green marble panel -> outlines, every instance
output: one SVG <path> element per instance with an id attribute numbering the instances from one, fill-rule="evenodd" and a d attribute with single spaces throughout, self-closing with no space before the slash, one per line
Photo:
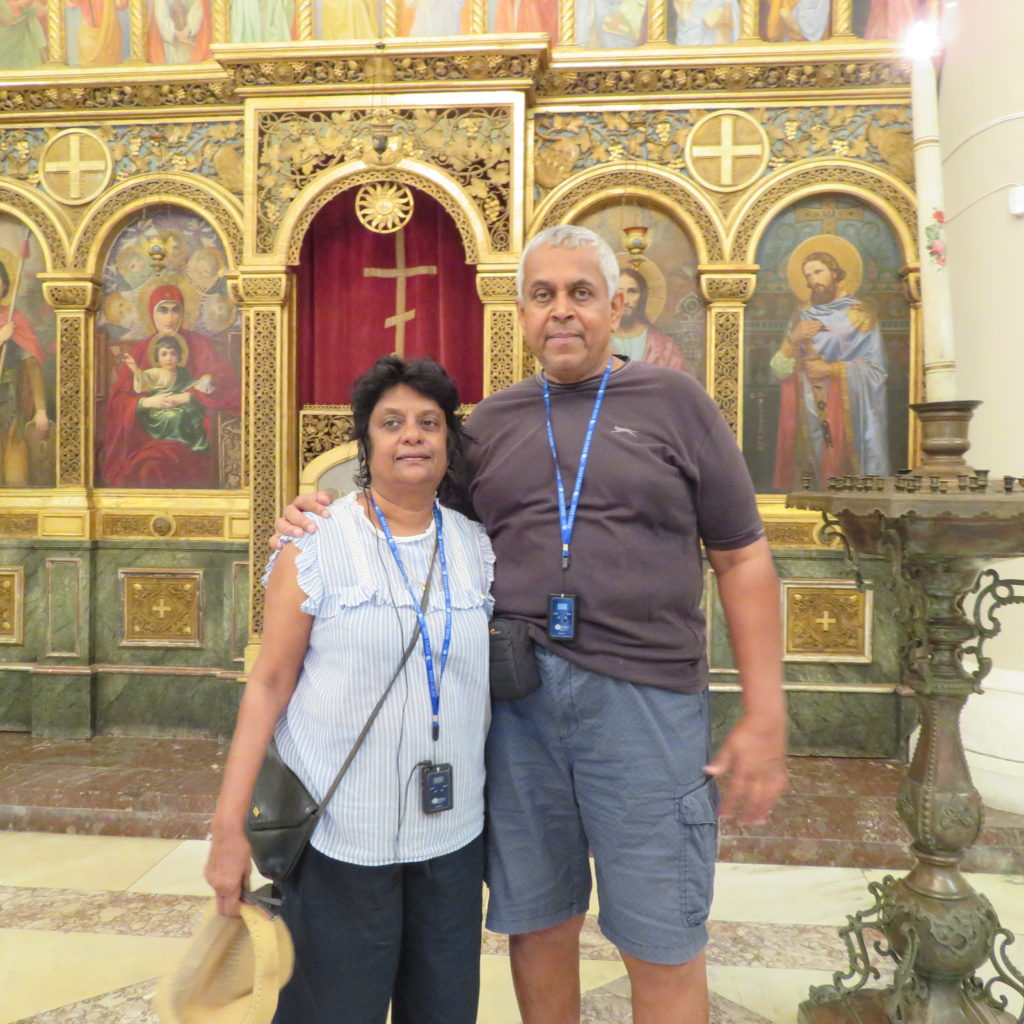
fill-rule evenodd
<path id="1" fill-rule="evenodd" d="M 789 691 L 787 695 L 789 723 L 789 753 L 800 755 L 905 759 L 907 738 L 916 721 L 916 713 L 912 699 L 892 693 Z M 733 692 L 711 692 L 712 741 L 716 749 L 742 712 L 741 694 Z"/>
<path id="2" fill-rule="evenodd" d="M 102 542 L 98 545 L 94 605 L 96 632 L 95 661 L 100 664 L 163 665 L 225 669 L 236 667 L 237 625 L 236 592 L 244 587 L 238 583 L 234 563 L 247 559 L 248 547 L 244 544 L 224 542 L 195 542 L 186 546 L 161 542 L 157 547 L 150 541 L 130 542 Z M 172 569 L 202 570 L 202 643 L 201 647 L 123 646 L 122 582 L 118 574 L 121 569 L 151 570 L 158 571 Z"/>
<path id="3" fill-rule="evenodd" d="M 237 680 L 214 677 L 106 672 L 98 674 L 96 692 L 96 729 L 99 734 L 137 736 L 190 736 L 229 737 L 233 731 L 242 687 Z"/>
<path id="4" fill-rule="evenodd" d="M 33 735 L 41 737 L 71 739 L 88 738 L 93 735 L 93 691 L 94 681 L 91 673 L 74 674 L 38 673 L 32 677 L 31 710 L 31 725 Z"/>
<path id="5" fill-rule="evenodd" d="M 47 599 L 46 606 L 47 623 L 45 657 L 80 658 L 83 653 L 84 628 L 88 618 L 88 602 L 85 587 L 87 583 L 87 565 L 81 557 L 51 556 L 47 557 L 45 566 Z"/>
<path id="6" fill-rule="evenodd" d="M 0 671 L 0 731 L 25 732 L 31 730 L 31 680 L 29 670 Z"/>

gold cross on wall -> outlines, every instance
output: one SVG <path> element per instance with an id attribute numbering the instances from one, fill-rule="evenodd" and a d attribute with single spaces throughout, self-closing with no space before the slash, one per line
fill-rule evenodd
<path id="1" fill-rule="evenodd" d="M 864 220 L 864 208 L 838 207 L 834 199 L 824 199 L 818 209 L 804 207 L 797 210 L 795 218 L 796 223 L 820 221 L 822 226 L 820 231 L 824 234 L 836 234 L 838 220 Z"/>
<path id="2" fill-rule="evenodd" d="M 817 624 L 821 626 L 823 631 L 827 633 L 832 625 L 835 625 L 839 620 L 832 615 L 827 608 L 822 612 L 821 616 L 814 620 Z"/>
<path id="3" fill-rule="evenodd" d="M 67 135 L 67 159 L 47 161 L 45 171 L 48 176 L 69 175 L 68 198 L 73 200 L 82 198 L 85 193 L 82 186 L 83 175 L 95 172 L 107 172 L 107 163 L 104 159 L 90 160 L 83 159 L 81 147 L 83 138 L 80 134 Z"/>
<path id="4" fill-rule="evenodd" d="M 760 157 L 763 152 L 762 144 L 740 144 L 736 142 L 736 116 L 732 114 L 723 114 L 717 119 L 722 126 L 718 145 L 694 145 L 691 152 L 695 158 L 716 159 L 720 161 L 720 186 L 730 186 L 735 184 L 735 173 L 734 162 L 737 157 Z"/>
<path id="5" fill-rule="evenodd" d="M 406 267 L 406 252 L 404 227 L 395 233 L 396 245 L 396 268 L 364 268 L 364 276 L 369 277 L 392 278 L 396 280 L 396 303 L 395 314 L 385 319 L 385 327 L 396 327 L 395 354 L 404 359 L 405 334 L 405 325 L 415 317 L 415 310 L 406 310 L 407 292 L 407 282 L 410 277 L 420 275 L 437 275 L 437 267 L 433 265 Z"/>

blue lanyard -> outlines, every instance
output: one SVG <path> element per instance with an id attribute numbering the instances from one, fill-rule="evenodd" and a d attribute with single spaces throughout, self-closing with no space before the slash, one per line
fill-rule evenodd
<path id="1" fill-rule="evenodd" d="M 439 738 L 439 709 L 440 701 L 437 679 L 443 679 L 450 646 L 452 625 L 452 606 L 448 571 L 443 538 L 441 514 L 438 505 L 434 503 L 433 512 L 445 602 L 445 626 L 439 676 L 435 677 L 433 656 L 425 617 L 399 553 L 398 548 L 385 517 L 372 495 L 368 493 L 373 509 L 406 585 L 418 618 L 432 710 L 432 736 L 435 741 Z"/>
<path id="2" fill-rule="evenodd" d="M 562 544 L 562 568 L 567 570 L 569 563 L 569 549 L 583 481 L 593 435 L 614 360 L 610 359 L 604 371 L 594 404 L 583 445 L 570 506 L 567 514 L 564 487 L 558 459 L 551 417 L 550 389 L 547 377 L 543 377 L 543 394 L 545 409 L 548 439 L 554 462 L 558 501 Z"/>

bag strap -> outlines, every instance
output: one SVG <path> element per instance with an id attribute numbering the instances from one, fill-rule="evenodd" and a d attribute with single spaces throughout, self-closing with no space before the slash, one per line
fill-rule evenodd
<path id="1" fill-rule="evenodd" d="M 350 766 L 356 754 L 363 743 L 372 725 L 382 708 L 396 680 L 403 670 L 419 638 L 420 630 L 418 620 L 410 640 L 392 677 L 366 722 L 334 780 L 314 813 L 318 815 L 330 800 Z M 438 540 L 435 533 L 435 543 L 428 571 L 427 579 L 420 605 L 421 612 L 425 613 L 428 604 L 433 570 L 438 550 Z"/>

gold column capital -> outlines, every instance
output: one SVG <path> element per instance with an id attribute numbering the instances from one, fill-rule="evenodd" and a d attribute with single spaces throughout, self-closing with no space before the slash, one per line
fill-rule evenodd
<path id="1" fill-rule="evenodd" d="M 44 296 L 48 304 L 55 309 L 81 312 L 96 310 L 102 294 L 102 281 L 98 278 L 84 275 L 79 272 L 53 272 L 39 274 Z"/>
<path id="2" fill-rule="evenodd" d="M 229 278 L 228 285 L 232 298 L 241 305 L 254 306 L 266 306 L 283 305 L 288 298 L 293 275 L 287 268 L 268 268 L 252 269 L 240 268 L 236 274 Z"/>
<path id="3" fill-rule="evenodd" d="M 919 306 L 922 300 L 921 283 L 921 274 L 919 265 L 913 264 L 903 268 L 898 274 L 902 280 L 904 297 L 913 306 Z"/>
<path id="4" fill-rule="evenodd" d="M 478 271 L 476 282 L 478 295 L 483 302 L 513 303 L 517 300 L 516 279 L 516 273 L 504 271 L 494 272 Z"/>
<path id="5" fill-rule="evenodd" d="M 739 265 L 717 265 L 709 264 L 698 267 L 698 277 L 701 294 L 706 302 L 714 304 L 744 304 L 752 297 L 756 284 L 756 267 Z"/>

